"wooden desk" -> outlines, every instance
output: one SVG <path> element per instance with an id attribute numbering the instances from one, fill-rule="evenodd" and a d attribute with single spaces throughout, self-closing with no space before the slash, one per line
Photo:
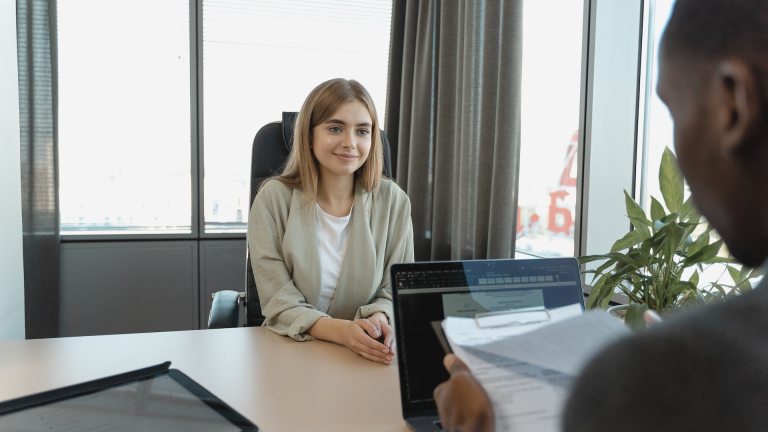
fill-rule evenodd
<path id="1" fill-rule="evenodd" d="M 385 366 L 365 360 L 343 347 L 322 341 L 298 342 L 274 334 L 263 328 L 236 328 L 230 329 L 185 331 L 0 342 L 0 401 L 110 375 L 171 360 L 173 368 L 180 369 L 266 431 L 408 431 L 401 413 L 397 368 L 395 364 Z"/>

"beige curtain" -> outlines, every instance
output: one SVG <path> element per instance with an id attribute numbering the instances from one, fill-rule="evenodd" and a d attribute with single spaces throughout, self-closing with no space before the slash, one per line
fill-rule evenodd
<path id="1" fill-rule="evenodd" d="M 417 260 L 504 258 L 514 255 L 520 137 L 520 94 L 522 35 L 522 0 L 473 0 L 459 1 L 421 0 L 394 0 L 386 130 L 392 142 L 395 178 L 411 198 Z"/>

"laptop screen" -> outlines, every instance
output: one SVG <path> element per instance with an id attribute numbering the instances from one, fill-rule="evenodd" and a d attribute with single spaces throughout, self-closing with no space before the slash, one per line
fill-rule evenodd
<path id="1" fill-rule="evenodd" d="M 433 414 L 437 411 L 432 394 L 435 387 L 449 377 L 442 365 L 444 352 L 431 326 L 431 321 L 440 321 L 448 316 L 473 317 L 481 313 L 527 308 L 554 308 L 576 304 L 584 305 L 582 287 L 578 264 L 575 258 L 554 258 L 522 260 L 486 260 L 443 262 L 428 262 L 392 265 L 391 272 L 394 301 L 395 325 L 402 409 L 405 417 Z"/>

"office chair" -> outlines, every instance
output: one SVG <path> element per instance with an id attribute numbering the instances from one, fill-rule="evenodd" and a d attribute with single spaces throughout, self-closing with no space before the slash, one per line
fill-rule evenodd
<path id="1" fill-rule="evenodd" d="M 269 123 L 261 128 L 254 138 L 252 149 L 251 166 L 249 210 L 262 182 L 268 178 L 278 174 L 283 170 L 292 146 L 293 130 L 298 112 L 283 112 L 282 121 Z M 249 251 L 246 244 L 246 292 L 238 292 L 230 290 L 219 291 L 213 294 L 213 301 L 208 322 L 208 328 L 224 328 L 235 327 L 239 325 L 240 308 L 244 306 L 245 310 L 245 326 L 260 326 L 265 319 L 262 312 L 252 268 Z M 391 177 L 391 160 L 389 143 L 385 133 L 380 131 L 383 150 L 383 175 Z"/>

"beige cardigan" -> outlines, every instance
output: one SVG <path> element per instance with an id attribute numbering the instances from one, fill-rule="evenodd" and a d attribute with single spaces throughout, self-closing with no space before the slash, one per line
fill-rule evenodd
<path id="1" fill-rule="evenodd" d="M 314 217 L 315 213 L 314 205 L 308 205 L 301 190 L 289 187 L 277 180 L 268 180 L 256 196 L 249 215 L 247 236 L 253 270 L 266 326 L 276 333 L 298 340 L 312 339 L 306 332 L 320 317 L 327 316 L 349 320 L 367 317 L 377 312 L 384 312 L 392 323 L 392 300 L 389 269 L 392 263 L 413 262 L 413 237 L 409 198 L 393 181 L 382 179 L 380 186 L 369 192 L 356 185 L 347 249 L 342 263 L 336 290 L 327 314 L 314 308 L 320 292 L 320 269 Z"/>

